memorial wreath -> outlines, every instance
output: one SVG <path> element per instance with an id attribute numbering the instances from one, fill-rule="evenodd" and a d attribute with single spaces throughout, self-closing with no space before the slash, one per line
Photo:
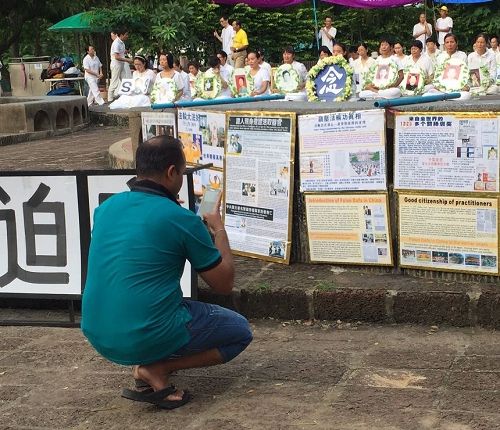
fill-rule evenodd
<path id="1" fill-rule="evenodd" d="M 307 96 L 309 101 L 318 101 L 322 99 L 319 93 L 320 91 L 317 87 L 316 78 L 328 69 L 334 66 L 344 70 L 346 75 L 344 86 L 342 91 L 339 96 L 334 99 L 334 101 L 344 101 L 350 98 L 352 94 L 352 82 L 353 70 L 346 59 L 343 56 L 337 55 L 327 57 L 321 60 L 314 66 L 310 70 L 308 74 L 308 79 L 306 85 Z"/>

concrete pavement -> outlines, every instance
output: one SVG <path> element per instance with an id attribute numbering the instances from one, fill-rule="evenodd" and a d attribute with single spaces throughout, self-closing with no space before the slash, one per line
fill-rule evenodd
<path id="1" fill-rule="evenodd" d="M 0 327 L 0 429 L 138 429 L 233 430 L 237 429 L 274 430 L 345 430 L 349 429 L 370 430 L 422 429 L 445 430 L 500 429 L 500 333 L 476 328 L 441 328 L 436 326 L 384 325 L 258 320 L 252 322 L 255 338 L 247 350 L 231 363 L 211 368 L 180 371 L 171 380 L 180 387 L 189 388 L 195 396 L 191 403 L 173 411 L 162 411 L 153 406 L 129 401 L 120 397 L 121 388 L 132 386 L 130 369 L 105 362 L 88 344 L 78 329 L 27 327 Z M 55 312 L 37 311 L 39 318 L 55 318 Z"/>

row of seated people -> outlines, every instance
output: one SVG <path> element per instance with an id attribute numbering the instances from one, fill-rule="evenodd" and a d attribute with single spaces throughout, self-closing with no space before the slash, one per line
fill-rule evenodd
<path id="1" fill-rule="evenodd" d="M 449 34 L 445 37 L 444 50 L 438 51 L 432 39 L 428 40 L 425 48 L 419 40 L 413 41 L 410 50 L 411 54 L 407 56 L 398 51 L 388 39 L 380 40 L 377 59 L 369 55 L 367 47 L 361 43 L 357 48 L 357 59 L 350 58 L 344 45 L 340 43 L 335 44 L 331 53 L 327 47 L 321 47 L 319 62 L 330 56 L 339 56 L 348 59 L 353 72 L 351 100 L 374 98 L 392 98 L 415 93 L 415 82 L 408 83 L 409 92 L 401 91 L 405 70 L 418 69 L 421 76 L 409 77 L 425 81 L 421 93 L 428 94 L 445 91 L 446 87 L 433 84 L 435 70 L 450 60 L 467 65 L 470 70 L 486 70 L 487 83 L 481 83 L 485 94 L 493 94 L 497 92 L 497 55 L 487 48 L 488 40 L 486 35 L 480 34 L 474 39 L 474 50 L 468 56 L 462 51 L 458 50 L 458 43 L 455 34 Z M 222 51 L 208 61 L 208 70 L 202 73 L 197 63 L 188 63 L 189 73 L 183 72 L 178 61 L 174 61 L 172 54 L 161 54 L 159 58 L 159 69 L 157 73 L 147 67 L 147 59 L 140 55 L 135 56 L 133 78 L 139 88 L 141 81 L 146 83 L 140 91 L 136 91 L 126 99 L 122 97 L 111 104 L 110 108 L 123 108 L 148 105 L 152 103 L 172 102 L 180 100 L 198 100 L 204 98 L 224 98 L 236 96 L 258 96 L 284 91 L 273 84 L 273 70 L 270 64 L 264 61 L 260 52 L 249 50 L 247 56 L 247 64 L 242 75 L 234 76 L 235 72 L 232 66 L 228 64 L 226 52 Z M 288 46 L 282 52 L 283 64 L 289 66 L 281 71 L 281 81 L 290 79 L 290 71 L 294 76 L 293 92 L 306 98 L 306 84 L 311 78 L 304 64 L 296 61 L 294 49 Z M 459 77 L 451 74 L 461 74 L 460 67 L 450 67 L 445 78 L 453 81 Z M 470 97 L 470 81 L 467 75 L 467 81 L 460 90 L 462 99 Z"/>

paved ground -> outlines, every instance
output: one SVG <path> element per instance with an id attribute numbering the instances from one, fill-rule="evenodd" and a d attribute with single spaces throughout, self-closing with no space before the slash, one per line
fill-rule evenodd
<path id="1" fill-rule="evenodd" d="M 4 146 L 0 146 L 0 170 L 64 170 L 107 169 L 109 165 L 107 161 L 108 148 L 113 143 L 129 136 L 128 128 L 103 126 L 91 126 L 83 130 L 75 133 L 35 141 Z"/>
<path id="2" fill-rule="evenodd" d="M 181 371 L 171 379 L 179 386 L 191 389 L 195 397 L 191 403 L 175 411 L 161 411 L 152 406 L 120 398 L 120 388 L 132 385 L 129 369 L 107 363 L 95 353 L 77 329 L 22 327 L 0 327 L 0 429 L 176 429 L 233 430 L 237 429 L 274 430 L 338 430 L 342 429 L 387 430 L 439 429 L 443 430 L 500 429 L 500 333 L 472 328 L 466 329 L 397 325 L 311 325 L 307 323 L 261 320 L 252 322 L 255 338 L 249 349 L 232 362 L 218 367 Z"/>

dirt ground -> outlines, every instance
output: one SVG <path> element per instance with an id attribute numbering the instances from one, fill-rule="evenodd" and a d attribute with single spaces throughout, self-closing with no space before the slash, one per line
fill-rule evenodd
<path id="1" fill-rule="evenodd" d="M 120 398 L 121 389 L 132 385 L 130 369 L 112 364 L 102 359 L 89 345 L 78 329 L 38 327 L 0 327 L 0 429 L 179 429 L 232 430 L 236 429 L 337 430 L 345 429 L 384 430 L 439 429 L 443 430 L 500 429 L 500 333 L 476 328 L 441 328 L 436 326 L 378 325 L 298 321 L 254 320 L 252 324 L 255 337 L 249 348 L 232 362 L 217 367 L 181 371 L 171 379 L 180 387 L 189 389 L 195 396 L 190 403 L 176 410 L 164 411 L 149 405 Z M 16 311 L 17 318 L 25 312 L 36 318 L 56 318 L 57 311 Z"/>

